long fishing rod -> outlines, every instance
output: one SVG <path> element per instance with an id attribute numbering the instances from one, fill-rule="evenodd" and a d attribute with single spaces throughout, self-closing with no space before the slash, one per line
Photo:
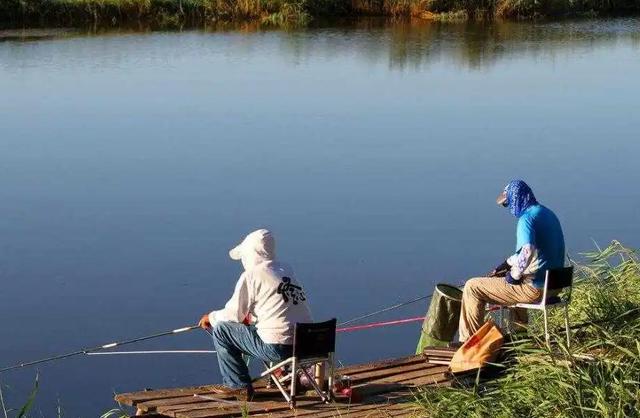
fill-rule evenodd
<path id="1" fill-rule="evenodd" d="M 162 332 L 146 336 L 123 341 L 110 343 L 90 348 L 83 349 L 68 353 L 51 357 L 41 359 L 24 363 L 17 364 L 6 368 L 0 369 L 0 373 L 20 368 L 67 358 L 80 355 L 87 355 L 94 352 L 117 347 L 129 344 L 152 339 L 164 336 L 187 332 L 198 328 L 200 327 L 197 325 L 175 329 L 170 331 Z"/>

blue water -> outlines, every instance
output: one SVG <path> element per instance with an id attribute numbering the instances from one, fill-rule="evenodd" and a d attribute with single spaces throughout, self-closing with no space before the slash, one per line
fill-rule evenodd
<path id="1" fill-rule="evenodd" d="M 269 226 L 277 236 L 280 257 L 293 265 L 306 288 L 316 319 L 345 319 L 430 292 L 436 282 L 462 283 L 465 278 L 485 273 L 514 250 L 515 220 L 494 201 L 507 180 L 520 176 L 530 183 L 541 202 L 555 210 L 564 225 L 568 251 L 574 256 L 615 239 L 633 247 L 640 247 L 640 170 L 636 167 L 640 148 L 640 19 L 618 19 L 536 24 L 459 25 L 366 23 L 288 31 L 110 33 L 87 36 L 72 33 L 50 38 L 17 40 L 5 32 L 0 54 L 0 366 L 191 324 L 207 311 L 221 306 L 230 294 L 241 267 L 227 257 L 227 250 L 252 229 Z M 112 392 L 216 382 L 219 378 L 215 356 L 81 357 L 41 366 L 37 409 L 50 418 L 60 402 L 66 417 L 95 417 L 114 406 Z M 349 363 L 406 354 L 414 351 L 419 324 L 340 335 L 338 359 Z M 25 369 L 0 375 L 9 407 L 20 407 L 31 387 L 37 369 Z M 198 332 L 137 345 L 130 349 L 210 348 L 206 334 Z M 423 314 L 426 302 L 378 318 L 399 318 Z"/>

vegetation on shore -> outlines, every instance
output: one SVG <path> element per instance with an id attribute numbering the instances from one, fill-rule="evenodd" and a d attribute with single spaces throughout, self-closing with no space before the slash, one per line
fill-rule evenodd
<path id="1" fill-rule="evenodd" d="M 476 382 L 472 388 L 446 388 L 426 389 L 417 394 L 417 402 L 422 408 L 422 415 L 432 417 L 575 417 L 640 417 L 640 263 L 636 254 L 615 241 L 609 248 L 588 255 L 590 263 L 578 267 L 570 311 L 571 322 L 575 328 L 570 347 L 566 345 L 562 331 L 553 339 L 550 349 L 542 340 L 534 338 L 521 341 L 511 348 L 514 362 L 501 378 L 485 383 Z M 532 322 L 531 335 L 542 335 L 540 320 Z M 563 330 L 563 316 L 558 315 L 552 318 L 553 327 Z"/>
<path id="2" fill-rule="evenodd" d="M 0 5 L 0 23 L 12 25 L 44 25 L 51 24 L 76 26 L 81 25 L 115 25 L 139 22 L 168 25 L 201 24 L 211 22 L 244 21 L 249 20 L 278 25 L 304 25 L 313 18 L 369 16 L 414 17 L 432 20 L 443 20 L 509 18 L 513 19 L 575 15 L 586 15 L 630 14 L 640 12 L 640 0 L 1 0 Z"/>

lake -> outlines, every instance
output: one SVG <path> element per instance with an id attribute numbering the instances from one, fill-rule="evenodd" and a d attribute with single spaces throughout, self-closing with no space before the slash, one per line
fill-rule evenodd
<path id="1" fill-rule="evenodd" d="M 315 25 L 303 30 L 151 31 L 74 32 L 0 33 L 0 366 L 188 325 L 226 301 L 242 268 L 226 254 L 248 231 L 265 226 L 275 231 L 280 258 L 292 264 L 305 286 L 316 320 L 337 316 L 340 321 L 431 292 L 436 282 L 461 283 L 467 278 L 486 273 L 515 249 L 515 219 L 494 200 L 510 178 L 526 178 L 540 201 L 555 210 L 563 224 L 569 253 L 576 257 L 614 239 L 633 247 L 640 247 L 640 169 L 640 18 L 529 23 L 447 24 L 371 20 Z M 96 417 L 112 407 L 113 392 L 219 382 L 216 358 L 211 355 L 84 356 L 0 375 L 8 406 L 21 407 L 39 371 L 38 411 L 50 418 L 60 404 L 65 417 Z M 416 349 L 418 323 L 340 335 L 337 357 L 345 364 L 407 354 Z M 198 331 L 130 346 L 126 349 L 211 349 L 206 333 Z M 403 318 L 425 313 L 426 301 L 372 319 Z"/>

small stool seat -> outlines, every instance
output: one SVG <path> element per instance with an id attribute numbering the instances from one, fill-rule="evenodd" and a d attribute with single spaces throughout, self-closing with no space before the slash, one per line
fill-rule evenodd
<path id="1" fill-rule="evenodd" d="M 269 376 L 289 404 L 292 409 L 296 407 L 297 379 L 298 370 L 306 376 L 314 389 L 324 403 L 329 403 L 332 398 L 333 377 L 335 367 L 334 360 L 337 320 L 335 319 L 319 323 L 296 323 L 294 331 L 293 353 L 291 357 L 274 365 L 265 363 L 266 370 L 259 377 Z M 316 382 L 314 376 L 311 376 L 307 369 L 309 366 L 318 363 L 328 363 L 328 380 L 326 392 Z M 280 368 L 288 368 L 288 372 L 281 376 L 276 373 Z M 283 385 L 289 381 L 289 391 Z"/>

